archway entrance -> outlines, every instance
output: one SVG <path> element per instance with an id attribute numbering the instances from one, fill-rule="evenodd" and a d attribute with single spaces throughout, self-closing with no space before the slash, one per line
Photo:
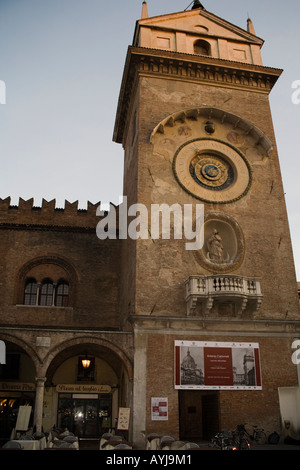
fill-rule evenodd
<path id="1" fill-rule="evenodd" d="M 180 427 L 180 438 L 184 440 L 194 439 L 201 440 L 210 440 L 219 430 L 219 393 L 216 391 L 199 391 L 195 390 L 189 391 L 180 390 L 179 393 L 179 405 Z"/>
<path id="2" fill-rule="evenodd" d="M 53 358 L 47 372 L 47 381 L 45 385 L 45 402 L 49 403 L 48 418 L 44 418 L 43 423 L 45 429 L 51 428 L 53 424 L 62 429 L 66 428 L 82 439 L 99 438 L 102 434 L 115 428 L 119 407 L 130 407 L 130 380 L 127 365 L 115 351 L 95 341 L 90 343 L 85 339 L 82 343 L 78 341 L 62 350 Z"/>

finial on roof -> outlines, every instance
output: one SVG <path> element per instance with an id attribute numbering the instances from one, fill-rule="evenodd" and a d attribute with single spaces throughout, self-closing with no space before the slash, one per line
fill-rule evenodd
<path id="1" fill-rule="evenodd" d="M 252 34 L 255 35 L 256 35 L 256 34 L 253 24 L 252 20 L 248 17 L 247 22 L 247 31 Z"/>
<path id="2" fill-rule="evenodd" d="M 142 8 L 142 19 L 147 18 L 149 17 L 147 3 L 146 1 L 143 1 Z"/>
<path id="3" fill-rule="evenodd" d="M 200 9 L 198 8 L 204 9 L 204 7 L 199 0 L 194 0 L 193 7 L 192 5 L 192 10 L 195 9 Z"/>

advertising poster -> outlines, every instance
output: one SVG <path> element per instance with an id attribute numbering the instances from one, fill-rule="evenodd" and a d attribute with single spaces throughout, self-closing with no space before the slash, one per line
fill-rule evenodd
<path id="1" fill-rule="evenodd" d="M 119 408 L 118 419 L 118 423 L 117 428 L 118 430 L 127 431 L 129 430 L 130 418 L 130 408 L 125 408 L 121 407 Z"/>
<path id="2" fill-rule="evenodd" d="M 168 398 L 166 398 L 152 397 L 151 402 L 151 414 L 152 420 L 160 421 L 167 420 L 168 420 Z"/>
<path id="3" fill-rule="evenodd" d="M 228 389 L 233 390 L 261 390 L 262 386 L 260 366 L 259 347 L 259 343 L 200 342 L 184 341 L 175 341 L 175 389 L 188 389 L 224 390 Z"/>

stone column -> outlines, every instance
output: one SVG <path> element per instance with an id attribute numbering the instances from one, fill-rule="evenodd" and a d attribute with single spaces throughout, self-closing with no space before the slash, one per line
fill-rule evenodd
<path id="1" fill-rule="evenodd" d="M 36 397 L 35 401 L 34 420 L 34 424 L 36 427 L 36 431 L 41 433 L 42 429 L 43 407 L 44 397 L 44 386 L 46 379 L 45 377 L 36 377 Z"/>
<path id="2" fill-rule="evenodd" d="M 133 394 L 133 441 L 138 448 L 143 448 L 145 444 L 146 416 L 146 385 L 147 363 L 147 336 L 136 332 L 135 337 L 134 369 Z"/>

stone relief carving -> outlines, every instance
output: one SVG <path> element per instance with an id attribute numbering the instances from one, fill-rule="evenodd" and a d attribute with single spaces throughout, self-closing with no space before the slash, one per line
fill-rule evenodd
<path id="1" fill-rule="evenodd" d="M 217 271 L 218 273 L 229 272 L 237 267 L 242 262 L 244 255 L 244 238 L 241 230 L 237 223 L 230 217 L 224 214 L 218 213 L 208 213 L 204 225 L 204 244 L 202 249 L 194 253 L 197 261 L 204 267 L 214 273 Z"/>
<path id="2" fill-rule="evenodd" d="M 210 236 L 207 241 L 207 250 L 208 250 L 206 255 L 208 260 L 213 263 L 217 264 L 222 263 L 226 263 L 230 262 L 230 257 L 228 253 L 224 252 L 224 248 L 222 238 L 219 233 L 218 230 L 214 229 L 212 234 Z"/>

